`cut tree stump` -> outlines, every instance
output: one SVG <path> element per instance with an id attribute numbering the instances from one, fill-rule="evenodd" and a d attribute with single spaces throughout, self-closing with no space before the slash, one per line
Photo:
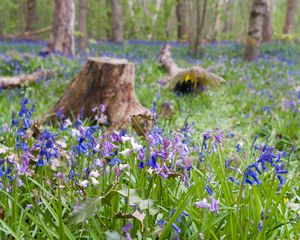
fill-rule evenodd
<path id="1" fill-rule="evenodd" d="M 93 110 L 103 104 L 106 108 L 105 113 L 107 117 L 108 123 L 112 128 L 118 128 L 130 122 L 133 127 L 139 134 L 143 135 L 152 128 L 153 121 L 151 112 L 141 105 L 136 99 L 134 86 L 135 78 L 135 69 L 133 64 L 124 59 L 98 58 L 89 58 L 80 73 L 73 79 L 61 98 L 49 111 L 44 117 L 43 122 L 55 122 L 57 118 L 57 112 L 60 111 L 64 119 L 70 117 L 80 117 L 94 120 L 97 113 Z"/>
<path id="2" fill-rule="evenodd" d="M 221 77 L 199 66 L 194 66 L 188 69 L 183 69 L 179 68 L 172 58 L 171 53 L 171 45 L 165 44 L 161 49 L 158 57 L 158 61 L 162 68 L 164 68 L 168 75 L 162 80 L 162 85 L 166 86 L 166 88 L 170 88 L 176 92 L 186 93 L 199 92 L 211 87 L 219 87 L 225 80 Z"/>
<path id="3" fill-rule="evenodd" d="M 40 79 L 47 79 L 53 77 L 54 73 L 53 71 L 47 70 L 39 70 L 31 74 L 23 74 L 15 76 L 11 76 L 3 77 L 5 76 L 0 77 L 0 89 L 7 89 L 19 87 L 23 85 L 25 85 L 30 84 L 39 80 Z"/>

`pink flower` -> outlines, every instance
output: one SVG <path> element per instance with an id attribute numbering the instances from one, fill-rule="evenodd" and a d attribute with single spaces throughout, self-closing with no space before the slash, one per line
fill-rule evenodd
<path id="1" fill-rule="evenodd" d="M 209 197 L 210 199 L 210 203 L 207 202 L 207 198 L 205 198 L 202 200 L 198 202 L 196 202 L 196 206 L 199 208 L 207 208 L 212 212 L 214 212 L 219 213 L 218 208 L 219 204 L 219 200 L 215 200 L 213 197 Z"/>

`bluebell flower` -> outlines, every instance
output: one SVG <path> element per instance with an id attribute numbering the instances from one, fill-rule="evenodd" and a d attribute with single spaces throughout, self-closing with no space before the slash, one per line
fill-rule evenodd
<path id="1" fill-rule="evenodd" d="M 207 194 L 212 195 L 213 193 L 213 192 L 209 185 L 206 185 L 205 190 L 209 193 Z"/>
<path id="2" fill-rule="evenodd" d="M 174 223 L 172 223 L 172 227 L 176 230 L 177 233 L 181 233 L 181 229 Z"/>
<path id="3" fill-rule="evenodd" d="M 0 177 L 2 177 L 6 174 L 5 173 L 3 169 L 3 166 L 0 166 Z"/>
<path id="4" fill-rule="evenodd" d="M 276 176 L 279 180 L 279 187 L 280 187 L 284 184 L 284 180 L 281 175 L 286 173 L 287 175 L 288 171 L 284 169 L 285 164 L 279 165 L 278 164 L 282 162 L 279 152 L 276 156 L 273 153 L 274 149 L 270 147 L 266 144 L 262 148 L 261 154 L 256 162 L 248 166 L 245 172 L 245 182 L 251 185 L 255 183 L 260 184 L 261 182 L 258 178 L 258 177 L 257 173 L 261 175 L 263 171 L 267 171 L 267 162 L 275 171 Z M 261 171 L 259 167 L 259 163 L 261 165 L 262 169 L 263 170 Z M 272 160 L 274 159 L 278 159 L 276 161 Z"/>
<path id="5" fill-rule="evenodd" d="M 147 166 L 150 166 L 151 168 L 155 168 L 154 169 L 159 167 L 157 163 L 157 159 L 158 155 L 157 153 L 152 153 L 151 156 L 148 157 Z"/>
<path id="6" fill-rule="evenodd" d="M 161 219 L 157 221 L 158 226 L 162 228 L 165 224 L 164 220 Z"/>
<path id="7" fill-rule="evenodd" d="M 113 166 L 117 164 L 122 164 L 122 162 L 119 158 L 115 157 L 114 158 L 113 157 L 109 163 L 109 164 Z"/>
<path id="8" fill-rule="evenodd" d="M 37 164 L 37 166 L 44 166 L 45 165 L 43 159 L 39 158 Z"/>
<path id="9" fill-rule="evenodd" d="M 241 147 L 240 144 L 238 144 L 234 147 L 236 148 L 236 152 L 239 153 L 241 151 Z"/>
<path id="10" fill-rule="evenodd" d="M 143 169 L 145 166 L 145 164 L 142 160 L 139 164 L 139 169 Z"/>
<path id="11" fill-rule="evenodd" d="M 75 171 L 72 169 L 69 174 L 69 178 L 71 181 L 74 177 Z"/>

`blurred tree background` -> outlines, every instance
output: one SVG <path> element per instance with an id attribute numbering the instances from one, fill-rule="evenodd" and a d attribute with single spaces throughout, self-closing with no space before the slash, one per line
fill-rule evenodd
<path id="1" fill-rule="evenodd" d="M 122 24 L 124 39 L 162 40 L 175 41 L 179 38 L 179 40 L 188 40 L 188 33 L 183 37 L 177 34 L 180 17 L 180 12 L 178 15 L 178 5 L 183 3 L 185 6 L 181 9 L 186 12 L 183 16 L 186 20 L 186 32 L 194 29 L 197 22 L 195 11 L 190 5 L 197 4 L 192 2 L 200 2 L 200 6 L 205 1 L 186 0 L 117 0 L 121 4 Z M 52 24 L 53 10 L 54 0 L 0 0 L 0 37 L 5 38 L 12 36 L 20 36 L 27 31 L 36 31 L 43 30 L 35 38 L 48 40 L 50 36 L 50 31 L 48 31 Z M 207 0 L 205 19 L 201 35 L 204 40 L 236 40 L 241 41 L 246 37 L 248 27 L 250 11 L 252 0 Z M 80 10 L 83 2 L 87 3 L 87 33 L 89 39 L 100 40 L 112 40 L 112 4 L 113 0 L 75 0 L 76 12 L 76 19 L 75 34 L 77 38 L 80 36 Z M 282 37 L 283 33 L 289 33 L 300 37 L 300 16 L 299 12 L 293 5 L 294 0 L 270 0 L 271 21 L 273 27 L 273 35 L 275 39 Z M 294 10 L 295 18 L 288 31 L 286 26 L 285 28 L 286 9 L 288 5 L 292 6 L 291 10 Z M 204 12 L 200 8 L 200 15 Z"/>

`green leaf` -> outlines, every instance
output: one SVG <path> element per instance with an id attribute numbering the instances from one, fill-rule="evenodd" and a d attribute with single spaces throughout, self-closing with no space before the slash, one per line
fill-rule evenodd
<path id="1" fill-rule="evenodd" d="M 194 195 L 196 191 L 196 186 L 194 185 L 192 186 L 191 186 L 178 204 L 175 212 L 171 218 L 168 222 L 163 230 L 163 231 L 160 236 L 159 239 L 168 239 L 168 235 L 170 232 L 172 227 L 172 223 L 174 223 L 178 218 L 184 209 L 189 203 L 189 201 L 192 195 Z"/>
<path id="2" fill-rule="evenodd" d="M 84 221 L 97 211 L 98 205 L 101 201 L 103 197 L 101 196 L 102 197 L 98 197 L 88 198 L 83 201 L 77 205 L 75 207 L 72 212 L 71 212 L 67 218 L 68 224 L 72 225 L 80 223 Z"/>

